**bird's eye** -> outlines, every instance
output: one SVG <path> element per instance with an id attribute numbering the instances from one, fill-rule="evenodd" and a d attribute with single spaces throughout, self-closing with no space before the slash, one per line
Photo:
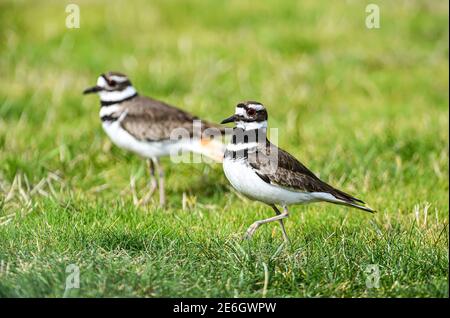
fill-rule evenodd
<path id="1" fill-rule="evenodd" d="M 111 86 L 114 86 L 118 83 L 114 80 L 110 80 L 108 84 Z"/>
<path id="2" fill-rule="evenodd" d="M 247 111 L 247 115 L 250 116 L 254 116 L 256 114 L 256 110 L 252 108 L 249 108 Z"/>

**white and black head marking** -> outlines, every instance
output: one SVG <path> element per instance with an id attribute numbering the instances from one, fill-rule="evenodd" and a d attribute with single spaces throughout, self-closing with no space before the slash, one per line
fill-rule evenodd
<path id="1" fill-rule="evenodd" d="M 222 121 L 222 124 L 226 123 L 235 122 L 237 127 L 242 128 L 246 130 L 250 129 L 267 128 L 267 123 L 268 115 L 266 110 L 262 104 L 258 102 L 252 101 L 248 101 L 237 104 L 234 115 Z"/>
<path id="2" fill-rule="evenodd" d="M 133 97 L 137 95 L 136 91 L 127 76 L 121 73 L 115 72 L 107 72 L 109 73 L 102 74 L 98 77 L 96 85 L 85 90 L 84 90 L 83 94 L 98 93 L 102 102 L 111 103 L 117 103 Z"/>

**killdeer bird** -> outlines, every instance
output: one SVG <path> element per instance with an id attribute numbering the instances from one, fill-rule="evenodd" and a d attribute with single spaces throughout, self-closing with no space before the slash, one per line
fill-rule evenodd
<path id="1" fill-rule="evenodd" d="M 271 143 L 266 136 L 268 115 L 266 110 L 261 103 L 250 101 L 240 103 L 236 106 L 234 115 L 222 121 L 222 124 L 233 122 L 237 125 L 233 129 L 233 134 L 224 154 L 223 169 L 227 178 L 235 189 L 247 197 L 268 204 L 275 212 L 277 216 L 254 222 L 247 230 L 244 238 L 250 238 L 260 225 L 274 221 L 278 221 L 281 227 L 284 239 L 288 242 L 288 237 L 282 220 L 287 218 L 289 214 L 287 206 L 295 204 L 304 204 L 321 201 L 348 206 L 370 212 L 375 211 L 365 206 L 364 202 L 323 182 L 294 157 Z M 278 211 L 277 204 L 282 207 L 283 212 Z"/>
<path id="2" fill-rule="evenodd" d="M 193 122 L 199 119 L 193 115 L 160 101 L 139 95 L 126 75 L 116 72 L 110 72 L 99 75 L 96 85 L 85 90 L 83 94 L 97 93 L 100 98 L 101 107 L 99 113 L 103 128 L 113 143 L 119 147 L 137 154 L 147 159 L 148 166 L 150 173 L 150 190 L 139 202 L 135 201 L 136 204 L 146 204 L 158 186 L 159 187 L 160 205 L 165 205 L 164 173 L 159 161 L 160 157 L 183 151 L 194 152 L 205 155 L 217 161 L 222 161 L 224 149 L 222 143 L 212 138 L 203 138 L 195 135 Z M 189 138 L 173 139 L 170 134 L 176 129 L 181 129 L 188 134 Z M 200 128 L 202 133 L 207 129 L 218 129 L 216 125 L 203 121 Z M 159 172 L 159 183 L 156 182 L 155 169 Z"/>

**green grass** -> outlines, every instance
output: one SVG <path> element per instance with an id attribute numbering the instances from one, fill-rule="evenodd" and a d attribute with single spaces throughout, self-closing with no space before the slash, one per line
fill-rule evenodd
<path id="1" fill-rule="evenodd" d="M 448 113 L 448 4 L 444 1 L 378 1 L 381 11 L 381 29 L 369 30 L 364 26 L 366 1 L 169 1 L 133 2 L 80 1 L 81 29 L 65 29 L 65 2 L 0 1 L 0 297 L 61 297 L 64 293 L 67 265 L 74 263 L 80 267 L 80 288 L 67 296 L 196 297 L 448 297 L 449 130 Z M 273 215 L 271 209 L 259 203 L 242 200 L 231 190 L 219 164 L 170 164 L 168 158 L 162 161 L 167 170 L 168 207 L 161 211 L 154 202 L 145 208 L 133 207 L 129 176 L 136 176 L 138 195 L 144 195 L 146 182 L 145 165 L 141 159 L 112 146 L 98 122 L 98 98 L 81 96 L 81 91 L 94 83 L 98 74 L 110 70 L 127 72 L 140 92 L 166 101 L 217 123 L 232 113 L 236 102 L 249 99 L 264 102 L 269 112 L 269 126 L 279 128 L 279 145 L 299 158 L 326 181 L 365 200 L 379 212 L 373 215 L 337 206 L 322 204 L 292 207 L 286 226 L 293 244 L 281 247 L 282 237 L 277 224 L 263 225 L 251 241 L 241 242 L 241 236 L 253 221 Z M 376 263 L 380 272 L 379 288 L 366 288 L 366 267 Z M 183 192 L 191 202 L 186 209 L 181 208 Z"/>

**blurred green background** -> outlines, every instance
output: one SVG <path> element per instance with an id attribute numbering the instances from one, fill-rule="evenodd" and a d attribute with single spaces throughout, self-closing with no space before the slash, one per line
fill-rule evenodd
<path id="1" fill-rule="evenodd" d="M 71 263 L 80 265 L 82 276 L 81 287 L 69 296 L 127 296 L 368 297 L 448 297 L 448 114 L 448 1 L 376 1 L 380 8 L 380 29 L 366 28 L 366 1 L 11 1 L 0 0 L 0 261 L 9 266 L 0 267 L 0 296 L 63 296 L 66 266 Z M 281 234 L 275 223 L 260 228 L 252 242 L 240 242 L 240 236 L 253 221 L 272 215 L 266 206 L 239 198 L 230 188 L 219 165 L 194 164 L 172 165 L 165 159 L 169 207 L 161 211 L 156 204 L 136 209 L 131 200 L 130 175 L 137 178 L 138 195 L 145 194 L 146 176 L 144 161 L 113 146 L 103 132 L 98 117 L 99 99 L 80 95 L 83 89 L 94 84 L 99 74 L 111 70 L 125 72 L 141 94 L 158 98 L 216 123 L 231 114 L 237 102 L 250 99 L 262 102 L 268 109 L 270 126 L 279 128 L 279 145 L 300 159 L 323 179 L 365 200 L 380 212 L 373 216 L 349 209 L 322 204 L 294 207 L 286 226 L 293 244 L 280 249 Z M 80 29 L 67 29 L 65 7 L 72 2 L 80 7 Z M 367 288 L 365 268 L 369 264 L 380 266 L 380 288 Z M 183 192 L 189 204 L 182 208 Z"/>

